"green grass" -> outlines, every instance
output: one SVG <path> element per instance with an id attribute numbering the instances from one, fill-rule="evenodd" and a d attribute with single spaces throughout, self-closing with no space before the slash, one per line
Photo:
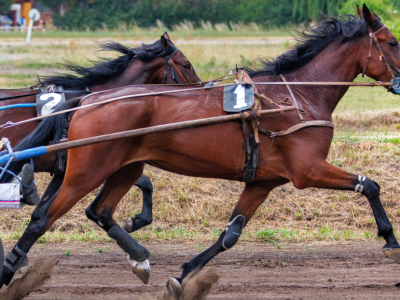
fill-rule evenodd
<path id="1" fill-rule="evenodd" d="M 253 37 L 264 38 L 270 36 L 290 36 L 290 32 L 295 29 L 294 27 L 278 28 L 274 28 L 266 30 L 252 30 L 245 28 L 241 30 L 232 31 L 228 30 L 219 31 L 215 29 L 212 30 L 196 29 L 189 31 L 184 29 L 176 30 L 169 30 L 165 28 L 156 28 L 150 29 L 137 27 L 130 30 L 108 30 L 91 32 L 93 31 L 67 31 L 51 29 L 44 31 L 33 31 L 32 36 L 32 41 L 44 39 L 63 39 L 68 38 L 81 39 L 102 39 L 106 38 L 121 39 L 138 39 L 159 37 L 167 30 L 169 34 L 177 38 L 236 38 Z M 27 33 L 16 32 L 2 32 L 1 38 L 16 39 L 14 38 L 26 39 Z"/>
<path id="2" fill-rule="evenodd" d="M 364 230 L 357 228 L 353 230 L 338 230 L 332 227 L 323 226 L 309 231 L 307 228 L 294 230 L 286 228 L 280 229 L 263 229 L 259 231 L 244 231 L 239 240 L 246 241 L 262 241 L 282 249 L 282 242 L 328 241 L 346 241 L 370 239 L 382 239 L 377 237 L 376 233 L 369 230 Z M 183 228 L 178 228 L 170 230 L 155 230 L 150 228 L 149 227 L 140 231 L 131 234 L 135 239 L 141 242 L 160 241 L 186 240 L 193 241 L 215 241 L 219 236 L 221 232 L 200 232 L 197 230 L 186 230 Z M 39 239 L 39 243 L 66 242 L 103 242 L 107 243 L 114 242 L 105 232 L 93 230 L 81 233 L 69 233 L 56 231 L 47 233 Z M 0 237 L 3 242 L 16 242 L 21 236 L 21 231 L 10 231 L 6 234 L 0 234 Z M 99 253 L 108 252 L 111 248 L 100 248 L 96 247 L 93 251 Z M 205 250 L 203 244 L 195 244 L 194 247 L 199 251 Z M 400 231 L 396 231 L 396 236 L 400 236 Z M 65 255 L 71 255 L 68 249 Z M 374 223 L 374 220 L 367 221 Z"/>

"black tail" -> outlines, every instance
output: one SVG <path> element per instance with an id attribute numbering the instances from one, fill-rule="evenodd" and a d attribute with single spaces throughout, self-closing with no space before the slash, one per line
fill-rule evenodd
<path id="1" fill-rule="evenodd" d="M 37 128 L 28 136 L 21 141 L 13 150 L 18 151 L 24 150 L 36 147 L 48 145 L 52 141 L 55 145 L 59 140 L 65 123 L 66 113 L 45 118 L 42 120 Z M 9 170 L 18 175 L 25 164 L 29 163 L 29 159 L 17 161 L 12 163 L 8 169 Z M 78 106 L 81 98 L 77 98 L 66 101 L 55 111 L 59 111 Z M 7 173 L 6 173 L 1 182 L 10 182 L 13 178 L 13 176 Z"/>

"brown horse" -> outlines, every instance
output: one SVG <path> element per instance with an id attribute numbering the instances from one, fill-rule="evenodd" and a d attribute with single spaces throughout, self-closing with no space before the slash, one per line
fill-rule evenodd
<path id="1" fill-rule="evenodd" d="M 241 123 L 234 121 L 226 123 L 130 138 L 72 149 L 68 152 L 68 163 L 64 182 L 57 194 L 49 200 L 41 202 L 33 213 L 30 224 L 6 260 L 0 284 L 8 284 L 13 276 L 15 267 L 41 235 L 84 196 L 104 182 L 104 187 L 86 211 L 87 216 L 107 232 L 133 260 L 134 270 L 146 283 L 150 272 L 148 262 L 149 252 L 116 224 L 112 218 L 115 209 L 123 195 L 130 189 L 132 178 L 139 178 L 145 163 L 173 172 L 189 176 L 241 180 L 244 174 L 245 146 Z M 291 181 L 296 188 L 302 189 L 310 187 L 356 191 L 367 197 L 373 211 L 378 228 L 378 234 L 385 239 L 384 252 L 388 257 L 400 260 L 399 246 L 379 197 L 380 188 L 377 183 L 365 177 L 348 173 L 326 162 L 333 135 L 332 127 L 308 127 L 288 135 L 272 138 L 267 135 L 260 136 L 260 147 L 257 170 L 253 181 L 246 184 L 227 226 L 215 244 L 183 266 L 182 277 L 170 279 L 168 286 L 170 290 L 179 294 L 181 280 L 194 269 L 201 268 L 218 254 L 232 247 L 238 239 L 244 227 L 272 189 Z M 282 82 L 278 74 L 283 74 L 288 81 L 316 81 L 343 82 L 352 81 L 364 70 L 366 75 L 376 80 L 387 81 L 392 78 L 391 73 L 400 67 L 400 45 L 393 35 L 364 4 L 359 20 L 352 16 L 326 20 L 316 28 L 305 31 L 299 44 L 273 61 L 266 61 L 263 69 L 249 73 L 255 82 L 270 81 Z M 175 87 L 142 86 L 121 88 L 117 92 L 111 91 L 85 98 L 85 104 L 125 95 L 127 99 L 76 112 L 72 120 L 68 140 L 73 140 L 115 132 L 175 122 L 225 115 L 222 104 L 223 88 L 207 89 L 170 94 L 129 98 L 133 94 L 174 90 Z M 346 86 L 297 86 L 292 89 L 300 108 L 306 111 L 305 120 L 332 120 L 332 112 L 347 90 Z M 277 132 L 300 123 L 297 111 L 260 117 L 260 127 Z M 258 92 L 275 101 L 282 101 L 291 95 L 285 86 L 266 87 L 258 85 Z M 277 108 L 271 101 L 261 100 L 262 110 Z M 386 59 L 380 58 L 379 46 Z M 376 40 L 370 43 L 376 33 Z"/>
<path id="2" fill-rule="evenodd" d="M 85 91 L 85 89 L 95 92 L 136 84 L 158 84 L 195 83 L 199 81 L 194 69 L 190 62 L 180 50 L 172 43 L 168 34 L 164 33 L 159 40 L 152 44 L 133 48 L 128 48 L 120 44 L 111 42 L 100 44 L 101 51 L 113 51 L 123 54 L 115 59 L 102 59 L 89 68 L 83 67 L 70 63 L 64 65 L 79 76 L 69 74 L 45 77 L 43 84 L 53 84 L 63 86 L 66 90 Z M 142 190 L 144 204 L 142 213 L 130 219 L 129 231 L 134 231 L 152 222 L 152 185 L 146 176 L 142 175 L 140 179 L 134 184 Z M 54 174 L 50 184 L 44 195 L 45 199 L 54 195 L 61 185 L 64 178 L 64 172 L 55 170 L 56 154 L 51 154 L 42 157 L 35 162 L 35 172 L 49 172 Z M 16 127 L 0 129 L 0 135 L 8 137 L 12 145 L 16 145 L 39 125 L 39 121 L 22 124 Z M 17 122 L 35 117 L 37 113 L 35 107 L 0 110 L 0 125 L 9 122 Z M 37 91 L 24 91 L 0 90 L 0 98 L 31 94 L 30 96 L 8 100 L 0 102 L 4 106 L 15 104 L 35 103 Z M 77 102 L 72 101 L 69 105 L 73 105 Z M 174 61 L 174 66 L 169 62 Z M 75 94 L 65 94 L 70 96 Z"/>

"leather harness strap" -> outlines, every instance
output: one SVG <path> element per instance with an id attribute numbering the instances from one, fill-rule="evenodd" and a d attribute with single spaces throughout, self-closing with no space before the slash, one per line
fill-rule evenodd
<path id="1" fill-rule="evenodd" d="M 174 81 L 178 84 L 180 84 L 180 82 L 178 78 L 177 79 L 174 72 L 174 68 L 176 70 L 183 80 L 184 80 L 185 84 L 189 84 L 188 83 L 187 81 L 176 66 L 172 59 L 173 56 L 177 53 L 179 49 L 177 47 L 174 52 L 170 55 L 165 57 L 166 61 L 164 76 L 161 84 L 164 84 L 167 78 L 168 74 L 168 66 L 170 66 L 171 70 L 172 77 Z M 195 74 L 196 76 L 197 81 L 198 79 L 197 74 Z"/>
<path id="2" fill-rule="evenodd" d="M 380 54 L 380 60 L 383 61 L 386 67 L 392 78 L 393 79 L 397 78 L 393 71 L 393 68 L 399 75 L 400 71 L 400 70 L 395 67 L 386 56 L 383 51 L 378 40 L 376 35 L 386 28 L 388 28 L 384 25 L 376 31 L 375 32 L 370 28 L 368 28 L 369 32 L 370 41 L 369 46 L 369 50 L 366 63 L 363 69 L 362 76 L 363 78 L 365 74 L 365 73 L 371 57 L 372 57 L 372 45 L 374 45 L 378 50 Z"/>
<path id="3" fill-rule="evenodd" d="M 176 66 L 173 60 L 170 58 L 170 60 L 172 64 L 176 70 L 183 80 L 184 80 L 185 84 L 188 84 L 187 80 L 185 78 L 181 73 L 177 67 Z"/>
<path id="4" fill-rule="evenodd" d="M 259 131 L 270 136 L 271 137 L 279 137 L 291 134 L 292 133 L 308 127 L 325 127 L 334 128 L 334 124 L 330 121 L 316 120 L 312 120 L 314 121 L 305 121 L 304 123 L 300 123 L 290 127 L 287 130 L 275 132 L 263 129 L 264 128 L 259 128 Z"/>
<path id="5" fill-rule="evenodd" d="M 251 84 L 254 89 L 254 104 L 249 110 L 240 112 L 240 118 L 242 122 L 242 129 L 244 137 L 246 149 L 246 159 L 244 167 L 244 174 L 241 181 L 244 182 L 249 183 L 253 181 L 256 172 L 258 159 L 259 147 L 259 142 L 258 125 L 259 127 L 258 113 L 261 109 L 261 104 L 260 99 L 255 95 L 258 95 L 258 91 L 256 87 L 248 74 L 244 70 L 240 70 L 236 75 L 235 84 Z M 253 133 L 249 134 L 248 123 L 246 123 L 250 121 L 252 125 Z"/>
<path id="6" fill-rule="evenodd" d="M 289 84 L 286 84 L 287 89 L 288 89 L 290 94 L 292 98 L 293 103 L 296 108 L 298 112 L 299 117 L 301 122 L 305 122 L 305 120 L 302 115 L 301 113 L 296 99 Z M 285 83 L 287 82 L 285 78 L 282 74 L 279 74 L 281 78 Z"/>
<path id="7" fill-rule="evenodd" d="M 261 110 L 261 103 L 260 99 L 269 99 L 263 95 L 260 95 L 249 75 L 242 70 L 236 74 L 235 84 L 252 84 L 255 92 L 254 106 L 249 110 L 241 112 L 240 114 L 246 150 L 246 161 L 244 167 L 244 175 L 241 182 L 251 183 L 254 179 L 257 167 L 259 148 L 259 139 L 258 132 L 264 133 L 272 138 L 277 137 L 285 136 L 308 127 L 321 127 L 334 128 L 334 124 L 330 121 L 320 120 L 305 121 L 302 115 L 303 112 L 300 110 L 296 99 L 288 83 L 287 85 L 286 85 L 291 96 L 294 108 L 297 110 L 301 123 L 292 126 L 285 130 L 277 132 L 267 130 L 259 127 L 260 123 L 258 119 L 258 111 Z M 253 134 L 249 134 L 248 121 L 251 121 L 253 126 Z M 280 75 L 283 81 L 287 82 L 283 75 Z"/>

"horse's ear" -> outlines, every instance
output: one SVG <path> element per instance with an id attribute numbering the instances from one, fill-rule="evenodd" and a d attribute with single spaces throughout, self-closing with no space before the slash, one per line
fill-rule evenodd
<path id="1" fill-rule="evenodd" d="M 363 10 L 361 8 L 358 4 L 356 4 L 358 13 L 361 20 L 364 20 Z"/>
<path id="2" fill-rule="evenodd" d="M 368 25 L 372 26 L 375 23 L 376 17 L 377 19 L 376 15 L 369 10 L 365 3 L 363 5 L 363 10 L 362 8 L 364 19 Z"/>
<path id="3" fill-rule="evenodd" d="M 167 34 L 167 30 L 163 35 L 167 40 L 171 40 L 171 39 L 168 33 Z"/>
<path id="4" fill-rule="evenodd" d="M 165 32 L 161 37 L 161 43 L 163 47 L 164 48 L 168 48 L 170 44 L 169 42 L 170 38 L 167 32 Z"/>

